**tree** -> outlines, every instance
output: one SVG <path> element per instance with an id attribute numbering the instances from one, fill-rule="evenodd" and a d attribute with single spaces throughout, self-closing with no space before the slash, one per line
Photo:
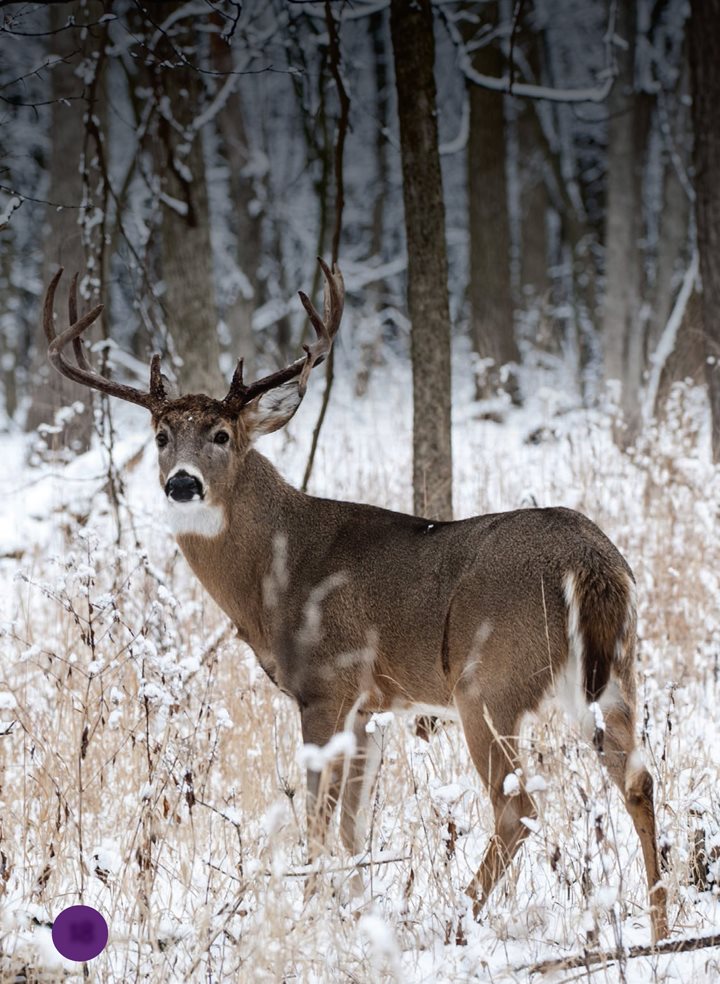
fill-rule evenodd
<path id="1" fill-rule="evenodd" d="M 502 385 L 517 401 L 518 391 L 515 371 L 511 370 L 506 381 L 501 380 L 501 367 L 518 365 L 519 356 L 514 330 L 513 305 L 510 265 L 510 234 L 507 201 L 505 121 L 503 96 L 467 81 L 470 118 L 466 159 L 469 215 L 470 267 L 469 293 L 472 346 L 481 360 L 487 360 L 487 368 L 478 376 L 477 395 L 482 398 L 493 395 Z M 484 75 L 499 77 L 503 74 L 503 54 L 498 44 L 485 41 L 475 55 L 472 64 L 473 68 Z M 482 5 L 483 27 L 497 27 L 499 5 L 494 2 Z M 466 41 L 475 31 L 466 32 Z"/>
<path id="2" fill-rule="evenodd" d="M 192 15 L 178 16 L 185 3 L 162 4 L 168 27 L 160 32 L 151 62 L 150 71 L 156 106 L 155 119 L 157 128 L 154 134 L 161 208 L 161 267 L 165 287 L 164 306 L 169 328 L 182 361 L 178 374 L 180 389 L 206 392 L 218 396 L 227 388 L 219 369 L 219 349 L 205 167 L 201 128 L 198 123 L 203 105 L 203 77 L 196 67 L 198 36 Z"/>
<path id="3" fill-rule="evenodd" d="M 637 1 L 617 5 L 617 32 L 624 42 L 617 52 L 617 77 L 609 101 L 606 225 L 606 284 L 603 327 L 606 379 L 620 382 L 620 405 L 624 413 L 626 428 L 625 440 L 632 440 L 640 424 L 640 389 L 644 364 L 644 328 L 641 316 L 644 284 L 643 261 L 640 244 L 643 231 L 642 176 L 650 113 L 649 94 L 635 91 L 635 62 L 637 23 Z"/>
<path id="4" fill-rule="evenodd" d="M 260 279 L 259 274 L 260 252 L 258 245 L 262 243 L 262 214 L 257 205 L 255 182 L 249 171 L 253 155 L 242 97 L 236 82 L 227 99 L 217 112 L 217 126 L 229 172 L 229 188 L 233 214 L 236 218 L 234 229 L 237 252 L 236 259 L 242 282 L 237 284 L 225 315 L 229 327 L 231 352 L 236 356 L 243 356 L 246 376 L 252 379 L 255 368 L 255 348 L 252 327 L 252 313 L 260 304 Z M 233 59 L 231 46 L 218 32 L 210 36 L 214 68 L 222 74 L 220 85 L 232 84 Z M 222 22 L 216 14 L 211 21 L 219 27 Z"/>
<path id="5" fill-rule="evenodd" d="M 88 108 L 86 87 L 77 73 L 78 66 L 93 44 L 93 37 L 84 35 L 81 22 L 75 28 L 65 28 L 70 14 L 77 13 L 75 4 L 60 4 L 50 10 L 48 43 L 58 58 L 51 72 L 51 112 L 47 222 L 43 256 L 43 282 L 47 283 L 60 265 L 68 271 L 58 291 L 57 313 L 60 320 L 67 317 L 67 291 L 71 275 L 84 272 L 85 262 L 80 215 L 82 184 L 79 161 L 85 127 L 84 118 Z M 25 426 L 30 431 L 45 423 L 54 423 L 58 409 L 72 405 L 84 405 L 86 411 L 67 415 L 58 434 L 54 434 L 53 445 L 79 451 L 88 449 L 92 429 L 92 417 L 89 411 L 90 401 L 87 390 L 61 376 L 50 367 L 47 357 L 47 345 L 39 320 L 31 369 L 32 391 Z M 95 19 L 100 5 L 94 4 L 77 15 L 82 21 Z"/>
<path id="6" fill-rule="evenodd" d="M 720 0 L 692 0 L 689 31 L 694 139 L 693 159 L 695 176 L 697 233 L 702 289 L 700 309 L 702 318 L 706 373 L 711 409 L 713 459 L 720 462 L 720 316 L 720 176 L 720 118 L 717 111 L 720 98 L 720 37 L 716 28 L 720 21 Z"/>
<path id="7" fill-rule="evenodd" d="M 444 206 L 438 145 L 433 24 L 430 0 L 392 0 L 390 20 L 398 104 L 408 262 L 407 286 L 408 306 L 412 326 L 411 347 L 413 374 L 413 482 L 415 511 L 442 520 L 452 518 L 451 391 L 451 332 L 449 310 Z"/>

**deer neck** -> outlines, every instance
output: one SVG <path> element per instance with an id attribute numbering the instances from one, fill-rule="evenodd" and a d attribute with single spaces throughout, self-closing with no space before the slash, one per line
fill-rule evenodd
<path id="1" fill-rule="evenodd" d="M 207 536 L 191 533 L 175 534 L 178 544 L 193 571 L 209 593 L 235 624 L 240 634 L 261 658 L 272 649 L 272 609 L 271 598 L 274 580 L 281 580 L 286 574 L 282 567 L 288 562 L 292 542 L 302 535 L 303 523 L 299 519 L 307 496 L 291 487 L 264 456 L 251 449 L 238 467 L 220 504 L 224 513 L 224 522 L 220 531 Z"/>

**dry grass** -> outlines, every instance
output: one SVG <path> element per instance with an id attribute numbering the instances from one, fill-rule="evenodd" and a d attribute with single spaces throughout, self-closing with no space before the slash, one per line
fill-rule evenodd
<path id="1" fill-rule="evenodd" d="M 61 909 L 82 900 L 103 911 L 110 927 L 110 945 L 87 971 L 96 981 L 238 981 L 523 980 L 528 963 L 577 949 L 590 932 L 607 944 L 648 942 L 649 931 L 643 873 L 635 834 L 589 747 L 579 746 L 560 720 L 534 721 L 522 732 L 527 774 L 544 777 L 537 826 L 479 926 L 467 926 L 468 946 L 446 945 L 447 930 L 465 910 L 461 889 L 478 863 L 492 818 L 457 725 L 448 724 L 427 744 L 399 719 L 385 731 L 384 765 L 375 803 L 363 899 L 349 901 L 350 864 L 336 844 L 314 899 L 303 903 L 304 780 L 297 762 L 299 732 L 296 711 L 271 685 L 189 573 L 165 534 L 152 529 L 142 509 L 133 513 L 135 530 L 151 552 L 153 563 L 142 555 L 124 506 L 122 548 L 112 545 L 112 523 L 99 515 L 83 527 L 68 520 L 62 560 L 30 548 L 20 561 L 0 665 L 0 770 L 0 980 L 80 980 L 83 970 L 58 958 L 50 939 L 50 923 Z M 683 425 L 654 435 L 632 458 L 611 451 L 604 428 L 577 424 L 553 447 L 525 448 L 522 475 L 493 469 L 490 424 L 459 455 L 458 478 L 474 510 L 517 505 L 529 472 L 542 502 L 561 501 L 589 512 L 626 552 L 638 574 L 640 603 L 640 724 L 643 742 L 655 776 L 674 934 L 710 930 L 718 898 L 691 885 L 689 841 L 702 829 L 708 850 L 718 843 L 717 699 L 720 634 L 717 611 L 719 555 L 712 498 L 718 482 L 702 460 L 685 393 L 673 418 Z M 714 979 L 720 965 L 710 952 L 691 965 L 694 980 Z M 669 962 L 645 961 L 638 980 L 663 979 Z M 356 475 L 358 497 L 368 496 L 368 460 Z M 634 970 L 599 969 L 596 980 L 630 978 Z M 129 489 L 145 484 L 153 466 L 142 464 Z M 379 500 L 388 482 L 378 475 Z"/>

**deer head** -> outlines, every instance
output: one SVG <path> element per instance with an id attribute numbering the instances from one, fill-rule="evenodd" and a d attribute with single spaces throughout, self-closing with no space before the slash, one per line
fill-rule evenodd
<path id="1" fill-rule="evenodd" d="M 55 368 L 68 378 L 97 390 L 144 407 L 150 411 L 158 450 L 159 477 L 170 507 L 171 523 L 176 533 L 195 533 L 207 536 L 219 534 L 225 522 L 223 503 L 249 448 L 256 437 L 276 431 L 290 420 L 303 400 L 310 371 L 328 356 L 341 321 L 344 301 L 344 282 L 338 266 L 331 269 L 319 258 L 325 281 L 324 312 L 322 318 L 304 292 L 297 292 L 317 335 L 315 344 L 303 346 L 306 354 L 289 365 L 249 384 L 243 380 L 243 359 L 239 361 L 226 396 L 220 401 L 201 393 L 169 398 L 161 372 L 159 354 L 151 359 L 149 388 L 146 392 L 114 381 L 92 370 L 83 350 L 81 336 L 104 310 L 100 304 L 79 319 L 77 313 L 77 274 L 72 280 L 69 298 L 69 324 L 57 335 L 53 323 L 54 296 L 63 270 L 59 269 L 48 286 L 44 302 L 43 325 L 49 343 L 48 356 Z M 76 364 L 70 362 L 64 353 L 71 342 Z"/>

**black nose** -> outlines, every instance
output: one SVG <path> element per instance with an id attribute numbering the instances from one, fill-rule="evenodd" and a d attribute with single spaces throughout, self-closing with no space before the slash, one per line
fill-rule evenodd
<path id="1" fill-rule="evenodd" d="M 190 501 L 196 497 L 202 499 L 204 494 L 202 484 L 198 478 L 189 474 L 182 469 L 173 475 L 167 482 L 165 486 L 165 494 L 174 501 L 183 502 Z"/>

